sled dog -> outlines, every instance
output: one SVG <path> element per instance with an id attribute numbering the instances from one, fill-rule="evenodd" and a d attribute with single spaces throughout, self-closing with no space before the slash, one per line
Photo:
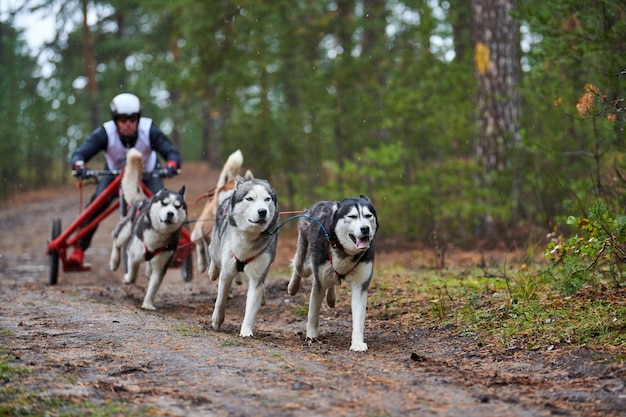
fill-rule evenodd
<path id="1" fill-rule="evenodd" d="M 292 261 L 292 273 L 287 292 L 292 296 L 298 293 L 300 286 L 301 278 L 313 275 L 313 281 L 310 295 L 306 334 L 307 339 L 316 339 L 319 334 L 319 316 L 322 303 L 325 296 L 329 307 L 334 307 L 336 298 L 336 286 L 345 281 L 349 283 L 351 288 L 352 332 L 351 351 L 367 351 L 367 345 L 364 341 L 364 328 L 368 290 L 373 272 L 375 253 L 375 237 L 378 227 L 376 211 L 370 200 L 364 194 L 357 198 L 347 198 L 336 202 L 322 201 L 316 203 L 304 212 L 304 216 L 300 219 L 296 253 Z"/>
<path id="2" fill-rule="evenodd" d="M 122 179 L 122 191 L 126 200 L 130 205 L 126 216 L 120 220 L 112 232 L 113 240 L 112 249 L 109 263 L 110 269 L 114 271 L 118 268 L 123 250 L 127 246 L 128 260 L 128 271 L 124 276 L 123 280 L 125 284 L 133 284 L 136 280 L 139 268 L 142 262 L 146 262 L 146 271 L 149 278 L 149 284 L 143 301 L 142 308 L 148 310 L 155 310 L 154 301 L 168 267 L 178 246 L 180 231 L 187 218 L 187 207 L 184 199 L 185 185 L 177 192 L 165 189 L 161 190 L 152 197 L 146 198 L 141 192 L 140 184 L 142 176 L 143 164 L 141 154 L 136 149 L 131 149 L 127 155 L 127 164 Z"/>
<path id="3" fill-rule="evenodd" d="M 218 332 L 224 321 L 227 297 L 233 281 L 247 276 L 248 286 L 244 317 L 239 336 L 248 337 L 253 335 L 253 326 L 259 307 L 264 304 L 265 298 L 264 280 L 275 257 L 277 241 L 276 229 L 279 213 L 276 193 L 267 180 L 257 179 L 246 179 L 237 175 L 233 193 L 224 200 L 217 209 L 215 224 L 211 232 L 209 248 L 210 261 L 208 274 L 211 280 L 219 279 L 217 297 L 212 317 L 212 326 Z"/>
<path id="4" fill-rule="evenodd" d="M 243 155 L 241 151 L 237 150 L 228 157 L 224 165 L 212 194 L 205 204 L 200 216 L 200 221 L 196 223 L 191 234 L 191 240 L 196 244 L 197 266 L 199 272 L 204 272 L 208 264 L 208 247 L 210 240 L 210 236 L 218 206 L 234 189 L 236 176 L 240 173 L 243 162 Z M 243 178 L 250 179 L 254 177 L 251 171 L 247 170 Z"/>

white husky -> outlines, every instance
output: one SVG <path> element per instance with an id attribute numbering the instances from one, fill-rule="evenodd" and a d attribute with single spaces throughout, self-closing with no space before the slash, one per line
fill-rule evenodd
<path id="1" fill-rule="evenodd" d="M 127 246 L 128 256 L 128 271 L 124 276 L 124 284 L 130 284 L 135 282 L 141 263 L 146 262 L 146 270 L 149 277 L 148 288 L 142 305 L 142 309 L 155 310 L 154 301 L 158 290 L 169 265 L 178 246 L 180 231 L 187 218 L 187 207 L 184 199 L 185 187 L 176 192 L 165 189 L 161 190 L 151 198 L 145 198 L 140 190 L 140 184 L 143 166 L 141 153 L 133 148 L 127 153 L 127 164 L 122 181 L 122 187 L 125 198 L 131 205 L 128 210 L 128 214 L 117 224 L 112 233 L 113 242 L 109 265 L 111 270 L 116 271 L 119 265 L 123 248 Z"/>
<path id="2" fill-rule="evenodd" d="M 218 207 L 221 202 L 232 193 L 235 185 L 235 179 L 241 170 L 243 163 L 243 153 L 239 150 L 235 150 L 227 159 L 218 178 L 217 183 L 213 191 L 213 195 L 208 199 L 199 217 L 201 221 L 196 223 L 191 234 L 191 240 L 196 244 L 197 266 L 199 272 L 204 272 L 208 264 L 208 247 L 210 240 L 210 235 Z M 252 172 L 247 170 L 244 177 L 248 179 L 254 178 Z"/>
<path id="3" fill-rule="evenodd" d="M 208 274 L 212 281 L 219 278 L 218 293 L 212 317 L 213 329 L 219 330 L 224 321 L 227 297 L 233 281 L 243 276 L 248 278 L 248 288 L 244 318 L 239 335 L 245 337 L 253 336 L 253 326 L 258 309 L 264 303 L 265 291 L 264 282 L 270 266 L 275 257 L 277 240 L 276 227 L 279 214 L 276 193 L 267 181 L 259 179 L 247 179 L 237 176 L 233 193 L 222 202 L 217 210 L 215 224 L 211 232 L 211 239 L 209 247 L 210 264 Z"/>
<path id="4" fill-rule="evenodd" d="M 316 339 L 319 334 L 319 317 L 322 303 L 325 296 L 329 306 L 334 308 L 336 297 L 336 286 L 344 280 L 350 284 L 351 290 L 352 324 L 352 339 L 350 351 L 366 351 L 368 347 L 364 340 L 364 326 L 366 311 L 368 288 L 372 277 L 375 253 L 375 244 L 374 240 L 378 227 L 376 212 L 370 200 L 362 194 L 359 198 L 348 198 L 335 202 L 322 201 L 311 206 L 300 221 L 296 253 L 292 261 L 292 274 L 288 287 L 288 293 L 293 296 L 297 293 L 300 287 L 301 278 L 313 275 L 313 283 L 310 296 L 306 335 L 310 339 Z"/>

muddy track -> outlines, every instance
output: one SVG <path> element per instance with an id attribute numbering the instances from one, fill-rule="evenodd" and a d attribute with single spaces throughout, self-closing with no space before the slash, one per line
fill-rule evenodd
<path id="1" fill-rule="evenodd" d="M 9 349 L 16 365 L 33 370 L 27 377 L 0 382 L 6 387 L 15 387 L 46 396 L 106 403 L 112 401 L 126 402 L 131 410 L 151 409 L 154 414 L 194 416 L 357 416 L 494 416 L 595 416 L 624 415 L 626 409 L 625 364 L 612 360 L 613 353 L 583 349 L 543 351 L 506 350 L 497 346 L 482 346 L 451 327 L 417 327 L 378 318 L 366 320 L 367 353 L 349 352 L 351 326 L 348 290 L 342 287 L 337 308 L 322 310 L 321 340 L 312 344 L 304 340 L 305 318 L 299 312 L 306 306 L 310 282 L 306 279 L 297 297 L 287 296 L 288 262 L 296 243 L 288 227 L 279 240 L 279 253 L 267 283 L 267 304 L 258 313 L 254 339 L 238 338 L 245 301 L 245 285 L 235 288 L 227 307 L 224 329 L 218 334 L 209 325 L 216 292 L 215 283 L 197 274 L 191 283 L 183 283 L 179 270 L 170 270 L 157 298 L 157 312 L 140 310 L 146 279 L 133 286 L 123 286 L 120 274 L 109 271 L 106 265 L 110 246 L 109 231 L 116 219 L 105 220 L 86 256 L 93 269 L 85 273 L 60 273 L 58 286 L 47 286 L 48 264 L 45 248 L 53 217 L 60 217 L 65 227 L 78 212 L 78 192 L 70 187 L 23 195 L 0 211 L 0 344 Z M 193 164 L 167 186 L 187 185 L 190 200 L 207 190 L 215 180 L 215 173 Z M 402 254 L 387 252 L 382 246 L 376 263 L 396 262 Z M 190 207 L 191 218 L 201 210 L 199 206 Z M 380 307 L 370 304 L 370 311 Z"/>

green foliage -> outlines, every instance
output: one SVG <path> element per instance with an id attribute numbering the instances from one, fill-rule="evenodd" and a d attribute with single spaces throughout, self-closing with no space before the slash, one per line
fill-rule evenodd
<path id="1" fill-rule="evenodd" d="M 576 109 L 580 118 L 592 125 L 591 136 L 593 140 L 592 154 L 595 161 L 593 183 L 596 200 L 582 217 L 568 216 L 567 225 L 575 226 L 578 230 L 567 238 L 562 235 L 555 235 L 548 246 L 544 256 L 556 264 L 549 272 L 553 277 L 557 286 L 566 294 L 575 294 L 587 287 L 594 288 L 607 281 L 618 287 L 623 286 L 625 282 L 623 265 L 626 260 L 626 215 L 622 214 L 623 178 L 621 182 L 609 179 L 605 185 L 607 177 L 604 156 L 614 145 L 610 139 L 611 131 L 605 126 L 623 123 L 618 116 L 623 109 L 622 100 L 608 100 L 606 95 L 601 93 L 599 88 L 587 83 L 583 95 L 578 98 Z M 609 123 L 600 123 L 608 119 Z"/>
<path id="2" fill-rule="evenodd" d="M 124 89 L 140 95 L 145 111 L 180 146 L 185 160 L 205 160 L 218 167 L 225 156 L 239 147 L 256 176 L 270 179 L 280 194 L 282 208 L 297 210 L 321 199 L 336 199 L 365 192 L 379 205 L 384 234 L 429 242 L 435 234 L 443 241 L 468 247 L 476 243 L 485 218 L 492 219 L 497 238 L 519 246 L 526 243 L 522 232 L 514 238 L 510 229 L 539 227 L 567 216 L 577 206 L 568 189 L 590 205 L 589 172 L 605 176 L 608 170 L 623 163 L 623 130 L 606 123 L 582 123 L 561 109 L 575 106 L 579 88 L 587 81 L 599 85 L 609 103 L 623 90 L 620 58 L 626 52 L 624 5 L 618 0 L 580 4 L 573 0 L 521 3 L 516 15 L 524 31 L 520 141 L 509 148 L 512 164 L 491 177 L 489 187 L 480 186 L 482 173 L 474 147 L 480 135 L 475 120 L 475 82 L 470 38 L 471 16 L 469 2 L 413 2 L 379 1 L 360 3 L 298 0 L 270 2 L 246 0 L 235 3 L 155 0 L 88 2 L 88 12 L 99 17 L 88 28 L 93 41 L 90 55 L 95 61 L 94 85 L 88 84 L 87 39 L 82 29 L 80 2 L 61 3 L 55 0 L 37 5 L 67 23 L 56 40 L 45 48 L 53 60 L 43 73 L 28 52 L 11 20 L 2 23 L 2 74 L 0 164 L 3 192 L 67 179 L 67 156 L 97 125 L 107 120 L 109 99 Z M 562 107 L 552 105 L 559 97 Z"/>
<path id="3" fill-rule="evenodd" d="M 535 271 L 531 271 L 527 268 L 521 268 L 518 272 L 514 273 L 512 277 L 507 279 L 507 287 L 513 304 L 524 303 L 528 304 L 539 300 L 542 288 L 544 284 L 540 276 Z"/>
<path id="4" fill-rule="evenodd" d="M 567 238 L 560 236 L 555 237 L 548 245 L 544 256 L 556 265 L 549 271 L 556 284 L 564 293 L 569 295 L 577 293 L 586 286 L 592 286 L 607 280 L 618 286 L 624 285 L 626 278 L 624 274 L 623 265 L 626 260 L 626 215 L 619 215 L 614 217 L 606 204 L 600 201 L 590 208 L 588 218 L 582 218 L 571 216 L 568 220 L 568 224 L 576 226 L 579 232 Z"/>
<path id="5" fill-rule="evenodd" d="M 308 306 L 295 306 L 290 308 L 291 313 L 297 316 L 298 317 L 307 317 L 308 311 Z"/>
<path id="6" fill-rule="evenodd" d="M 626 346 L 626 301 L 618 292 L 606 288 L 589 296 L 564 297 L 560 291 L 555 290 L 547 276 L 538 272 L 539 264 L 514 263 L 506 262 L 506 272 L 503 265 L 490 265 L 480 268 L 470 265 L 461 266 L 455 265 L 439 271 L 428 266 L 428 254 L 419 251 L 415 255 L 415 262 L 412 266 L 397 265 L 378 268 L 370 290 L 370 302 L 375 307 L 368 309 L 368 315 L 384 322 L 391 319 L 401 328 L 413 329 L 448 328 L 457 329 L 459 336 L 473 339 L 481 346 L 494 346 L 503 349 L 549 350 L 565 346 Z"/>
<path id="7" fill-rule="evenodd" d="M 325 164 L 327 178 L 314 190 L 320 198 L 334 199 L 365 194 L 374 202 L 381 225 L 380 233 L 389 236 L 401 236 L 411 239 L 429 241 L 434 233 L 445 242 L 463 246 L 470 243 L 473 231 L 478 224 L 480 216 L 486 209 L 480 202 L 488 198 L 499 203 L 492 211 L 492 215 L 499 219 L 506 219 L 511 209 L 510 203 L 495 189 L 475 187 L 475 179 L 481 168 L 474 160 L 451 159 L 438 163 L 431 163 L 427 169 L 412 169 L 410 159 L 400 143 L 381 144 L 372 149 L 367 148 L 354 154 L 351 160 L 344 160 L 343 166 L 329 161 Z"/>
<path id="8" fill-rule="evenodd" d="M 24 41 L 19 38 L 21 34 L 12 27 L 10 22 L 0 22 L 0 90 L 0 113 L 2 122 L 0 126 L 0 197 L 35 186 L 49 183 L 51 179 L 49 172 L 45 167 L 53 162 L 59 155 L 54 143 L 45 130 L 39 129 L 40 124 L 45 123 L 47 107 L 42 97 L 38 94 L 41 80 L 36 60 L 28 54 Z"/>

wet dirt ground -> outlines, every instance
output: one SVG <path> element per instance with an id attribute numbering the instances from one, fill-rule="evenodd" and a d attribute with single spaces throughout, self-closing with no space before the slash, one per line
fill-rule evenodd
<path id="1" fill-rule="evenodd" d="M 241 339 L 238 335 L 244 309 L 246 285 L 236 287 L 228 303 L 223 331 L 213 332 L 210 322 L 217 285 L 196 272 L 193 281 L 184 284 L 179 269 L 170 270 L 156 300 L 157 312 L 140 310 L 147 279 L 129 287 L 122 284 L 121 273 L 108 271 L 110 232 L 116 220 L 114 214 L 103 222 L 86 257 L 92 271 L 60 274 L 57 286 L 48 286 L 48 259 L 45 250 L 54 217 L 60 217 L 64 228 L 78 215 L 79 190 L 71 186 L 22 194 L 0 208 L 0 342 L 14 356 L 15 365 L 34 371 L 24 378 L 0 382 L 41 395 L 76 402 L 87 400 L 97 403 L 125 402 L 130 410 L 147 410 L 154 415 L 191 416 L 512 416 L 626 416 L 625 363 L 614 360 L 616 352 L 577 348 L 534 351 L 479 345 L 452 327 L 419 327 L 371 313 L 366 322 L 365 338 L 370 350 L 364 353 L 349 352 L 351 324 L 348 288 L 341 288 L 337 307 L 322 309 L 320 342 L 304 341 L 305 317 L 301 312 L 307 305 L 310 280 L 305 280 L 297 297 L 287 296 L 288 266 L 295 247 L 294 231 L 281 232 L 278 255 L 267 281 L 267 304 L 258 311 L 254 338 Z M 215 183 L 216 173 L 200 164 L 189 164 L 181 175 L 165 183 L 172 189 L 185 183 L 190 204 Z M 376 264 L 395 263 L 412 256 L 410 251 L 388 250 L 380 244 Z M 190 206 L 190 219 L 198 216 L 202 203 Z M 369 304 L 369 313 L 381 306 Z M 94 190 L 86 187 L 84 199 Z"/>

